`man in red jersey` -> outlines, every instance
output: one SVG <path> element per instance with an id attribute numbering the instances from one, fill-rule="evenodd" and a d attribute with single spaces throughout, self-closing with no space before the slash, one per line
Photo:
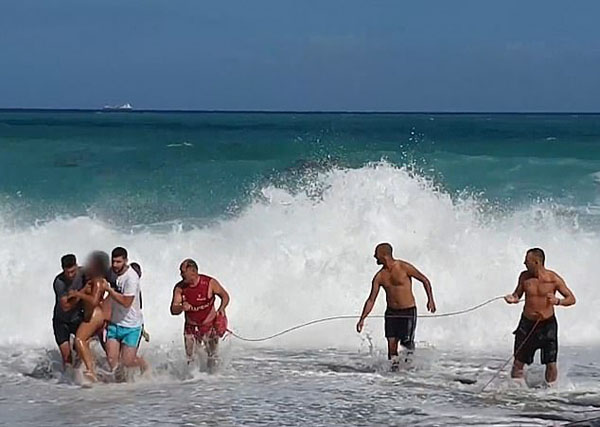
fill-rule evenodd
<path id="1" fill-rule="evenodd" d="M 208 367 L 211 371 L 215 365 L 219 338 L 223 336 L 227 330 L 227 320 L 225 314 L 225 310 L 230 300 L 229 295 L 217 280 L 208 276 L 199 273 L 197 263 L 191 259 L 185 259 L 180 266 L 180 272 L 182 280 L 175 285 L 170 310 L 172 315 L 178 315 L 185 312 L 184 338 L 186 354 L 188 358 L 188 363 L 194 359 L 195 350 L 198 345 L 204 345 L 208 356 Z M 215 311 L 215 296 L 220 297 L 220 307 Z"/>

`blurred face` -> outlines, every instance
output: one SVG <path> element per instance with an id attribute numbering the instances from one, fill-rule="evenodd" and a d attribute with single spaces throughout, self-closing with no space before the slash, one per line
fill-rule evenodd
<path id="1" fill-rule="evenodd" d="M 72 281 L 75 277 L 77 274 L 78 270 L 78 266 L 76 265 L 73 266 L 68 268 L 63 269 L 64 274 L 66 278 L 68 281 Z"/>
<path id="2" fill-rule="evenodd" d="M 96 263 L 91 260 L 88 260 L 84 266 L 86 274 L 92 277 L 98 276 L 99 274 L 99 269 Z"/>
<path id="3" fill-rule="evenodd" d="M 180 265 L 180 274 L 185 284 L 189 284 L 187 285 L 193 284 L 197 277 L 197 273 L 193 268 L 189 267 L 185 264 Z"/>
<path id="4" fill-rule="evenodd" d="M 113 271 L 117 274 L 119 274 L 123 273 L 127 265 L 127 260 L 123 257 L 116 257 L 112 259 L 112 267 Z"/>

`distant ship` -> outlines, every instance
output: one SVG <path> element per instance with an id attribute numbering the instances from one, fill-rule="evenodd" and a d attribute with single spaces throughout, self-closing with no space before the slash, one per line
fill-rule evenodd
<path id="1" fill-rule="evenodd" d="M 130 111 L 134 108 L 128 103 L 127 103 L 120 106 L 115 106 L 105 105 L 102 109 L 102 111 L 118 111 L 122 112 L 126 111 Z"/>

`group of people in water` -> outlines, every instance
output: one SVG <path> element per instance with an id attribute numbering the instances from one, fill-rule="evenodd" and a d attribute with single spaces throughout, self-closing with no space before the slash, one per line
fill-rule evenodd
<path id="1" fill-rule="evenodd" d="M 137 353 L 141 339 L 149 340 L 149 335 L 144 327 L 140 281 L 142 274 L 141 266 L 136 263 L 129 264 L 126 248 L 118 247 L 112 250 L 111 258 L 103 251 L 94 251 L 89 255 L 84 266 L 79 267 L 75 254 L 64 255 L 61 259 L 62 272 L 56 276 L 53 285 L 55 296 L 53 323 L 54 336 L 62 358 L 64 369 L 73 364 L 70 335 L 74 335 L 73 345 L 85 367 L 84 375 L 91 381 L 97 381 L 96 364 L 90 348 L 90 340 L 97 338 L 105 351 L 109 368 L 114 372 L 118 367 L 139 368 L 142 373 L 148 371 L 148 363 Z M 200 345 L 207 350 L 209 369 L 215 364 L 218 341 L 227 331 L 227 321 L 225 310 L 229 302 L 229 295 L 216 279 L 200 274 L 196 262 L 188 258 L 180 264 L 181 281 L 175 285 L 170 310 L 173 315 L 185 314 L 184 340 L 188 362 L 193 360 Z M 222 301 L 217 311 L 214 307 L 216 296 Z"/>
<path id="2" fill-rule="evenodd" d="M 127 251 L 120 246 L 112 250 L 110 261 L 107 253 L 95 250 L 87 259 L 84 267 L 79 267 L 75 255 L 64 255 L 61 260 L 63 270 L 54 280 L 55 303 L 53 321 L 54 335 L 65 366 L 72 364 L 70 336 L 75 335 L 74 346 L 86 368 L 85 375 L 92 381 L 96 381 L 95 362 L 90 350 L 90 340 L 97 336 L 105 351 L 109 366 L 113 371 L 119 366 L 136 367 L 145 372 L 149 365 L 137 352 L 141 338 L 150 339 L 144 328 L 140 282 L 142 271 L 138 263 L 129 264 Z M 525 305 L 517 328 L 514 332 L 514 361 L 511 373 L 512 378 L 524 378 L 524 366 L 532 363 L 537 349 L 541 351 L 541 362 L 546 365 L 545 379 L 550 385 L 557 380 L 558 328 L 554 310 L 554 306 L 570 306 L 575 304 L 575 296 L 558 274 L 545 268 L 545 253 L 540 247 L 527 250 L 524 263 L 527 269 L 520 273 L 515 291 L 503 298 L 510 304 L 518 303 L 525 295 Z M 370 293 L 356 327 L 357 332 L 362 332 L 365 320 L 373 308 L 380 289 L 384 289 L 387 305 L 384 328 L 388 346 L 388 357 L 392 362 L 392 369 L 399 364 L 399 344 L 410 354 L 415 348 L 414 340 L 417 320 L 417 309 L 412 287 L 413 278 L 423 283 L 427 296 L 427 310 L 435 314 L 436 308 L 430 280 L 410 263 L 393 257 L 392 246 L 386 242 L 376 246 L 374 257 L 381 268 L 373 278 Z M 209 370 L 216 364 L 218 343 L 227 331 L 227 319 L 225 311 L 230 299 L 229 294 L 217 280 L 200 273 L 197 263 L 191 259 L 185 259 L 180 265 L 181 280 L 174 287 L 170 308 L 171 315 L 185 314 L 184 341 L 188 361 L 193 361 L 199 348 L 206 350 Z M 216 297 L 220 298 L 220 305 L 215 309 Z M 556 297 L 557 291 L 563 298 Z"/>
<path id="3" fill-rule="evenodd" d="M 504 300 L 510 304 L 516 304 L 525 296 L 524 308 L 517 329 L 513 332 L 515 336 L 513 353 L 514 359 L 510 377 L 517 379 L 524 378 L 524 366 L 533 363 L 535 353 L 539 348 L 541 363 L 546 365 L 545 380 L 550 385 L 557 381 L 558 327 L 554 311 L 554 306 L 570 306 L 576 303 L 574 294 L 556 272 L 545 268 L 545 252 L 540 247 L 527 250 L 524 262 L 526 269 L 520 273 L 514 292 L 505 296 Z M 392 367 L 398 366 L 398 344 L 402 345 L 410 354 L 414 348 L 414 338 L 417 318 L 415 301 L 412 289 L 412 278 L 420 281 L 424 286 L 428 298 L 427 309 L 433 314 L 436 310 L 431 284 L 428 278 L 410 263 L 394 258 L 391 244 L 383 243 L 376 246 L 374 257 L 378 264 L 382 266 L 373 279 L 370 293 L 356 327 L 358 333 L 362 331 L 365 320 L 374 306 L 379 291 L 382 287 L 386 294 L 387 308 L 385 314 L 385 335 L 388 342 L 388 358 L 393 361 Z M 563 298 L 556 297 L 557 291 Z"/>

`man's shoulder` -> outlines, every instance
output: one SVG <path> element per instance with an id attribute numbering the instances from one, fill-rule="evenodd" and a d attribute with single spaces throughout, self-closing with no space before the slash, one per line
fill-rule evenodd
<path id="1" fill-rule="evenodd" d="M 398 273 L 407 273 L 412 269 L 410 268 L 415 268 L 410 263 L 404 260 L 400 259 L 396 259 L 394 265 L 394 269 L 392 270 Z"/>
<path id="2" fill-rule="evenodd" d="M 519 281 L 522 281 L 527 280 L 532 278 L 534 276 L 527 270 L 523 270 L 519 275 Z"/>
<path id="3" fill-rule="evenodd" d="M 181 280 L 175 284 L 173 289 L 174 291 L 178 289 L 178 288 L 182 290 L 185 286 L 183 280 Z"/>
<path id="4" fill-rule="evenodd" d="M 139 277 L 133 268 L 129 267 L 124 274 L 124 276 L 123 278 L 130 282 L 139 282 Z"/>
<path id="5" fill-rule="evenodd" d="M 553 281 L 558 281 L 562 280 L 561 276 L 556 272 L 552 270 L 547 270 L 545 271 L 549 274 L 549 278 Z"/>
<path id="6" fill-rule="evenodd" d="M 129 268 L 122 275 L 118 277 L 120 283 L 119 287 L 124 290 L 126 287 L 131 290 L 131 286 L 135 287 L 139 286 L 139 278 L 133 269 Z"/>
<path id="7" fill-rule="evenodd" d="M 53 286 L 54 288 L 67 287 L 66 282 L 64 276 L 64 272 L 63 274 L 62 272 L 55 276 L 55 277 L 53 281 Z"/>

